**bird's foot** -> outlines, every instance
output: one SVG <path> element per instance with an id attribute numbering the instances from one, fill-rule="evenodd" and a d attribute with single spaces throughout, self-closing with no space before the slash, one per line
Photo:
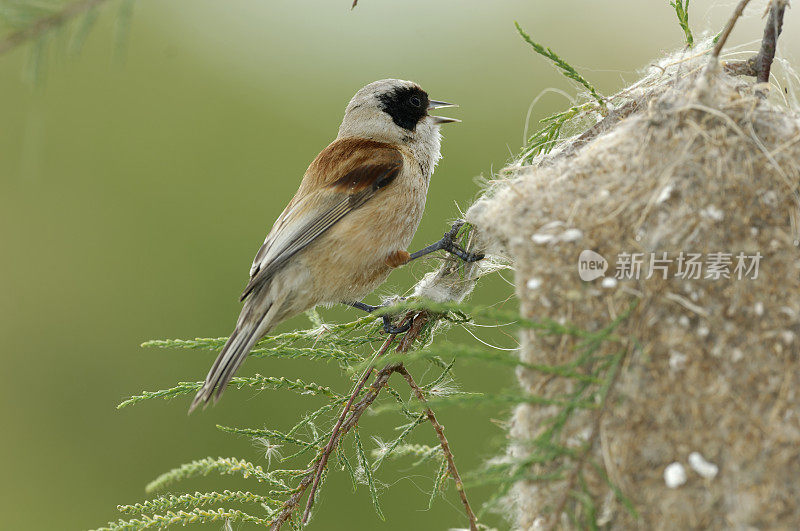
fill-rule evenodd
<path id="1" fill-rule="evenodd" d="M 485 257 L 485 253 L 480 253 L 468 252 L 458 245 L 454 241 L 460 229 L 464 224 L 465 220 L 458 220 L 453 225 L 450 231 L 444 234 L 443 238 L 440 241 L 443 250 L 456 256 L 467 263 L 472 263 L 480 260 Z"/>
<path id="2" fill-rule="evenodd" d="M 383 322 L 383 328 L 384 332 L 391 335 L 395 335 L 407 332 L 412 326 L 411 319 L 397 327 L 393 326 L 391 317 L 387 315 L 382 316 Z"/>
<path id="3" fill-rule="evenodd" d="M 455 243 L 455 239 L 460 229 L 466 223 L 462 220 L 458 220 L 452 227 L 451 230 L 444 234 L 443 238 L 435 243 L 410 255 L 408 261 L 420 258 L 436 251 L 443 250 L 458 257 L 462 260 L 469 263 L 479 261 L 485 257 L 484 253 L 473 253 L 465 250 Z"/>
<path id="4" fill-rule="evenodd" d="M 392 322 L 392 316 L 388 315 L 382 315 L 383 325 L 383 329 L 385 333 L 395 335 L 407 332 L 411 327 L 411 322 L 404 323 L 399 326 L 395 327 Z M 382 304 L 377 306 L 369 305 L 363 302 L 345 303 L 355 308 L 371 313 L 379 309 L 391 306 L 394 302 L 398 301 L 402 302 L 406 298 L 401 297 L 388 300 Z"/>

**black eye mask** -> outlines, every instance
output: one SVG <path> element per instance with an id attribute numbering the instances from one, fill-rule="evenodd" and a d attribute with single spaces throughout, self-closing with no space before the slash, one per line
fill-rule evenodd
<path id="1" fill-rule="evenodd" d="M 391 90 L 378 96 L 383 111 L 390 115 L 394 123 L 399 126 L 412 132 L 420 120 L 427 115 L 427 108 L 429 103 L 429 99 L 427 93 L 418 87 L 403 87 Z"/>

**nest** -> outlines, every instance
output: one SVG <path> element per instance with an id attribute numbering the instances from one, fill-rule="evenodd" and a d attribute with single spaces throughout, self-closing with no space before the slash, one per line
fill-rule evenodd
<path id="1" fill-rule="evenodd" d="M 625 356 L 604 404 L 572 413 L 558 436 L 559 443 L 575 450 L 529 466 L 528 473 L 542 480 L 520 481 L 513 492 L 518 528 L 574 527 L 595 507 L 594 523 L 615 528 L 797 528 L 800 523 L 800 257 L 799 247 L 800 119 L 779 93 L 765 99 L 766 87 L 728 74 L 725 68 L 708 69 L 708 44 L 663 60 L 638 83 L 615 96 L 613 109 L 598 123 L 527 165 L 512 165 L 505 180 L 468 212 L 468 218 L 514 259 L 522 315 L 533 320 L 552 319 L 590 332 L 599 330 L 636 305 L 614 331 L 620 342 L 601 346 L 593 358 L 601 359 L 624 347 Z M 564 367 L 579 355 L 580 337 L 526 332 L 522 338 L 522 361 Z M 531 441 L 551 426 L 560 406 L 520 405 L 513 414 L 509 460 L 530 456 Z M 560 399 L 576 389 L 574 380 L 522 369 L 518 376 L 525 391 L 544 398 Z M 609 262 L 603 277 L 586 281 L 579 276 L 579 255 L 589 249 Z M 680 252 L 700 255 L 701 278 L 682 278 L 678 269 Z M 758 274 L 736 271 L 739 254 L 758 262 Z M 641 252 L 640 275 L 623 265 Z M 573 493 L 582 489 L 594 501 L 588 505 Z M 664 259 L 648 277 L 652 258 Z M 623 508 L 623 498 L 629 499 L 636 512 Z M 565 471 L 582 468 L 577 480 Z"/>

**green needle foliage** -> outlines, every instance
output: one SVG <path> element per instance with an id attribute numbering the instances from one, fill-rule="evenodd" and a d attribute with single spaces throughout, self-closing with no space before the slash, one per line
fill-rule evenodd
<path id="1" fill-rule="evenodd" d="M 561 135 L 563 128 L 569 121 L 585 112 L 596 108 L 594 104 L 588 103 L 582 105 L 574 106 L 541 120 L 542 127 L 533 134 L 528 140 L 527 144 L 520 155 L 519 160 L 521 164 L 530 164 L 534 158 L 541 154 L 549 153 L 555 146 Z"/>
<path id="2" fill-rule="evenodd" d="M 585 78 L 571 65 L 552 50 L 536 42 L 515 22 L 516 29 L 522 37 L 536 52 L 549 60 L 568 78 L 577 82 L 586 89 L 593 100 L 576 105 L 540 120 L 541 127 L 528 138 L 517 160 L 520 165 L 530 165 L 537 156 L 549 153 L 557 144 L 566 129 L 570 129 L 569 133 L 582 132 L 587 129 L 587 121 L 591 126 L 593 118 L 603 118 L 609 114 L 609 104 L 615 101 L 615 97 L 607 98 L 602 96 L 589 81 Z M 684 33 L 687 48 L 694 46 L 694 39 L 689 23 L 689 0 L 670 0 L 670 5 L 674 9 L 680 26 Z M 714 43 L 719 38 L 719 34 L 714 39 Z"/>
<path id="3" fill-rule="evenodd" d="M 414 463 L 415 466 L 434 457 L 441 456 L 442 451 L 440 446 L 432 446 L 417 444 L 401 444 L 394 447 L 393 451 L 389 452 L 385 449 L 389 447 L 380 441 L 378 441 L 378 448 L 372 451 L 373 457 L 378 458 L 385 457 L 390 454 L 394 458 L 399 458 L 409 456 L 419 457 L 419 461 Z"/>
<path id="4" fill-rule="evenodd" d="M 400 435 L 390 443 L 386 444 L 379 440 L 376 440 L 378 447 L 373 453 L 377 454 L 375 460 L 372 464 L 371 467 L 373 471 L 378 471 L 377 470 L 386 458 L 386 457 L 395 453 L 397 449 L 408 436 L 412 430 L 427 420 L 427 415 L 420 414 L 410 423 L 404 426 L 397 427 L 402 430 Z"/>
<path id="5" fill-rule="evenodd" d="M 237 475 L 252 480 L 260 489 L 251 491 L 214 490 L 206 492 L 163 494 L 138 503 L 117 507 L 128 518 L 109 523 L 104 529 L 147 529 L 206 522 L 225 521 L 270 526 L 288 498 L 301 491 L 301 484 L 331 435 L 332 427 L 352 389 L 352 383 L 374 359 L 374 351 L 382 341 L 380 315 L 425 311 L 431 316 L 426 331 L 418 337 L 419 347 L 404 354 L 388 353 L 379 360 L 378 366 L 401 361 L 412 370 L 419 365 L 428 370 L 420 387 L 430 407 L 482 405 L 509 408 L 525 402 L 553 406 L 559 411 L 551 424 L 531 446 L 536 450 L 523 460 L 495 462 L 465 477 L 467 487 L 481 485 L 496 486 L 498 500 L 517 480 L 552 481 L 564 478 L 571 470 L 566 461 L 560 473 L 537 477 L 530 472 L 532 465 L 549 460 L 579 460 L 580 450 L 559 445 L 559 431 L 576 411 L 593 411 L 602 407 L 623 355 L 598 356 L 600 346 L 622 340 L 614 333 L 626 314 L 599 331 L 589 332 L 567 323 L 522 320 L 516 311 L 464 304 L 440 303 L 416 299 L 406 301 L 350 323 L 324 324 L 316 313 L 308 314 L 313 327 L 266 338 L 257 345 L 257 357 L 281 357 L 335 361 L 351 378 L 343 378 L 340 389 L 294 378 L 257 375 L 233 378 L 230 388 L 235 391 L 291 391 L 304 400 L 323 401 L 286 430 L 275 427 L 239 427 L 217 426 L 220 430 L 249 440 L 267 450 L 268 469 L 239 458 L 208 457 L 189 462 L 162 474 L 145 487 L 150 495 L 193 477 Z M 341 440 L 331 458 L 331 467 L 321 476 L 322 487 L 331 469 L 347 472 L 355 490 L 364 485 L 378 516 L 383 519 L 379 497 L 385 486 L 377 477 L 388 459 L 409 459 L 412 466 L 428 469 L 431 477 L 430 505 L 451 485 L 446 459 L 431 430 L 429 444 L 409 443 L 408 438 L 428 420 L 416 400 L 405 401 L 402 394 L 388 385 L 373 405 L 371 410 L 399 417 L 394 436 L 386 441 L 370 433 L 375 448 L 368 450 L 357 425 Z M 532 329 L 543 335 L 567 335 L 577 340 L 579 354 L 573 362 L 557 366 L 523 363 L 512 353 L 466 344 L 432 341 L 437 332 L 448 326 L 468 326 L 479 321 L 509 323 L 512 330 Z M 569 379 L 575 383 L 573 394 L 549 398 L 512 391 L 494 394 L 459 391 L 453 373 L 456 360 L 537 371 L 550 377 Z M 120 408 L 158 399 L 191 396 L 203 383 L 181 382 L 168 389 L 142 392 L 121 402 Z M 213 351 L 221 348 L 227 338 L 200 338 L 189 340 L 161 340 L 144 343 L 148 347 Z M 587 504 L 595 502 L 583 498 L 577 480 L 575 496 L 584 507 L 582 516 L 594 514 Z M 271 469 L 273 462 L 290 467 Z M 299 518 L 294 518 L 287 523 L 296 527 Z M 620 500 L 624 495 L 612 485 Z"/>
<path id="6" fill-rule="evenodd" d="M 675 10 L 678 20 L 680 26 L 684 32 L 687 47 L 692 47 L 694 43 L 693 35 L 689 25 L 689 12 L 688 14 L 690 0 L 671 0 L 670 4 Z"/>
<path id="7" fill-rule="evenodd" d="M 120 520 L 116 522 L 112 522 L 96 531 L 121 531 L 149 529 L 162 529 L 174 525 L 180 525 L 197 524 L 211 522 L 245 522 L 268 528 L 270 519 L 256 517 L 239 510 L 227 509 L 208 510 L 197 508 L 190 511 L 167 511 L 163 514 L 145 515 L 128 520 Z"/>
<path id="8" fill-rule="evenodd" d="M 149 493 L 160 490 L 180 480 L 198 476 L 205 476 L 213 472 L 224 474 L 240 474 L 246 478 L 251 477 L 257 481 L 267 483 L 277 488 L 287 489 L 286 484 L 269 473 L 265 472 L 261 467 L 247 461 L 234 458 L 216 458 L 209 457 L 190 462 L 163 474 L 148 484 L 144 489 Z"/>
<path id="9" fill-rule="evenodd" d="M 307 441 L 288 435 L 276 430 L 251 428 L 239 428 L 217 425 L 217 428 L 224 432 L 229 433 L 247 436 L 255 440 L 262 438 L 266 439 L 270 438 L 286 444 L 292 444 L 304 449 L 309 449 L 314 447 L 316 441 Z"/>
<path id="10" fill-rule="evenodd" d="M 554 148 L 561 135 L 564 128 L 570 121 L 591 111 L 602 117 L 608 115 L 607 99 L 601 95 L 591 83 L 585 78 L 571 65 L 552 50 L 534 41 L 522 28 L 519 23 L 515 22 L 516 29 L 524 40 L 531 45 L 535 52 L 551 61 L 566 77 L 577 82 L 587 90 L 593 101 L 574 106 L 541 120 L 541 128 L 527 139 L 527 143 L 518 158 L 518 162 L 523 165 L 530 164 L 537 156 L 548 153 Z"/>
<path id="11" fill-rule="evenodd" d="M 120 56 L 128 39 L 135 0 L 121 0 L 117 2 L 106 0 L 74 0 L 70 2 L 55 0 L 3 0 L 0 4 L 0 55 L 24 45 L 29 45 L 30 55 L 26 70 L 26 78 L 33 83 L 41 82 L 48 55 L 51 51 L 64 52 L 73 56 L 78 54 L 82 48 L 98 17 L 99 10 L 107 4 L 117 4 L 118 10 L 115 22 L 117 55 Z"/>
<path id="12" fill-rule="evenodd" d="M 432 508 L 436 498 L 441 492 L 443 486 L 448 476 L 448 470 L 446 458 L 442 458 L 435 477 L 434 480 L 434 484 L 430 494 L 428 505 L 428 509 Z"/>
<path id="13" fill-rule="evenodd" d="M 362 444 L 358 428 L 353 431 L 359 465 L 359 469 L 364 475 L 366 483 L 368 484 L 370 497 L 373 503 L 374 508 L 379 518 L 383 521 L 385 521 L 385 517 L 381 510 L 378 498 L 376 485 L 372 473 L 372 465 L 370 465 Z"/>
<path id="14" fill-rule="evenodd" d="M 563 440 L 562 434 L 569 420 L 580 411 L 589 411 L 598 416 L 607 405 L 607 399 L 628 349 L 613 332 L 626 320 L 635 307 L 635 302 L 628 310 L 604 328 L 594 333 L 570 334 L 585 339 L 578 346 L 575 358 L 571 362 L 542 371 L 540 367 L 532 370 L 546 374 L 558 374 L 558 370 L 580 370 L 592 379 L 574 379 L 573 391 L 555 401 L 551 398 L 528 395 L 528 399 L 533 403 L 557 406 L 539 435 L 533 441 L 515 441 L 528 447 L 525 458 L 513 459 L 507 458 L 489 463 L 485 468 L 468 476 L 467 485 L 496 485 L 499 489 L 485 507 L 492 507 L 504 497 L 516 482 L 525 481 L 537 483 L 570 482 L 573 486 L 569 493 L 581 506 L 583 510 L 570 513 L 575 527 L 582 529 L 598 529 L 596 503 L 589 488 L 584 480 L 584 471 L 588 465 L 597 470 L 608 484 L 619 501 L 632 515 L 636 516 L 635 509 L 619 488 L 613 485 L 602 467 L 589 458 L 593 443 L 593 438 L 578 447 L 568 446 Z M 558 465 L 554 471 L 546 473 L 531 473 L 536 465 Z M 620 342 L 619 349 L 611 354 L 598 355 L 602 346 L 613 345 Z M 566 372 L 558 376 L 570 377 Z"/>
<path id="15" fill-rule="evenodd" d="M 121 505 L 117 507 L 119 511 L 126 514 L 135 514 L 165 512 L 171 510 L 191 509 L 201 506 L 232 502 L 239 503 L 252 503 L 263 505 L 279 506 L 280 502 L 269 497 L 248 492 L 226 490 L 222 492 L 215 492 L 184 494 L 179 496 L 171 495 L 160 496 L 150 500 L 132 505 Z"/>
<path id="16" fill-rule="evenodd" d="M 344 399 L 344 397 L 334 392 L 329 388 L 313 383 L 306 383 L 299 379 L 291 380 L 284 377 L 270 377 L 257 374 L 251 377 L 234 377 L 230 384 L 232 388 L 240 389 L 247 387 L 259 390 L 274 389 L 285 389 L 295 391 L 305 395 L 322 395 L 331 398 Z M 176 386 L 168 389 L 153 392 L 145 391 L 140 395 L 133 396 L 118 404 L 116 408 L 120 409 L 139 402 L 156 398 L 173 398 L 178 396 L 196 393 L 202 386 L 204 382 L 179 382 Z"/>
<path id="17" fill-rule="evenodd" d="M 605 108 L 605 100 L 597 91 L 594 86 L 590 83 L 571 65 L 564 60 L 549 48 L 546 48 L 532 39 L 522 28 L 519 23 L 515 21 L 515 27 L 524 40 L 530 44 L 536 52 L 553 62 L 562 72 L 564 76 L 577 82 L 583 86 L 601 107 Z"/>

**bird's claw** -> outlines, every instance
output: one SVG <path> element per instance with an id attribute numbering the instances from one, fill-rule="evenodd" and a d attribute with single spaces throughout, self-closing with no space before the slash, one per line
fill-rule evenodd
<path id="1" fill-rule="evenodd" d="M 404 323 L 397 327 L 393 326 L 391 317 L 387 315 L 382 316 L 383 322 L 383 328 L 384 332 L 388 334 L 395 335 L 407 332 L 411 328 L 412 324 L 410 320 Z"/>
<path id="2" fill-rule="evenodd" d="M 407 332 L 411 327 L 411 321 L 406 323 L 402 323 L 398 326 L 393 326 L 392 319 L 396 316 L 387 315 L 382 316 L 383 322 L 383 329 L 385 333 L 395 335 Z M 383 301 L 380 307 L 383 308 L 390 307 L 394 304 L 406 301 L 405 297 L 392 297 Z"/>
<path id="3" fill-rule="evenodd" d="M 383 329 L 385 333 L 395 335 L 407 332 L 411 327 L 411 322 L 404 323 L 397 327 L 393 326 L 392 321 L 392 316 L 386 315 L 382 315 L 383 325 Z M 380 306 L 374 306 L 366 304 L 362 302 L 346 303 L 347 304 L 358 309 L 371 313 L 381 308 L 389 307 L 395 300 L 391 299 L 384 301 Z M 405 297 L 400 297 L 395 299 L 400 302 L 405 301 Z"/>
<path id="4" fill-rule="evenodd" d="M 441 241 L 442 249 L 456 256 L 467 263 L 472 263 L 480 260 L 485 257 L 485 253 L 475 253 L 466 251 L 455 243 L 454 240 L 458 232 L 465 222 L 464 220 L 458 220 L 453 225 L 450 231 L 444 234 L 443 238 Z"/>

